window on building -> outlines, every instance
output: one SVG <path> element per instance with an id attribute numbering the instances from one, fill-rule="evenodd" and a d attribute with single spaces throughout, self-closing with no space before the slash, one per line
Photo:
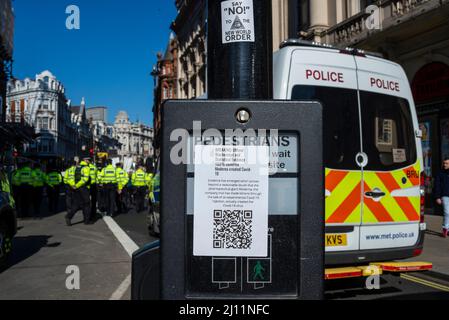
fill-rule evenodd
<path id="1" fill-rule="evenodd" d="M 299 1 L 298 10 L 298 30 L 301 31 L 307 31 L 310 27 L 310 0 L 301 0 Z"/>
<path id="2" fill-rule="evenodd" d="M 39 118 L 41 120 L 41 124 L 40 129 L 44 130 L 48 130 L 49 128 L 49 118 L 47 117 L 43 117 Z"/>

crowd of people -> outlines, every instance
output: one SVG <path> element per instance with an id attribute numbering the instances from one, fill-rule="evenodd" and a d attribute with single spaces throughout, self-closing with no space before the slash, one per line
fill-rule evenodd
<path id="1" fill-rule="evenodd" d="M 138 213 L 144 211 L 147 198 L 152 200 L 153 184 L 153 174 L 142 164 L 138 164 L 135 171 L 126 172 L 121 163 L 112 164 L 111 160 L 107 159 L 100 168 L 89 158 L 80 159 L 76 156 L 70 166 L 62 173 L 56 166 L 48 165 L 45 173 L 38 162 L 25 161 L 19 164 L 17 169 L 12 176 L 13 193 L 16 201 L 18 216 L 24 218 L 32 216 L 36 218 L 41 217 L 42 201 L 45 189 L 48 200 L 48 213 L 53 214 L 58 213 L 61 192 L 65 189 L 66 203 L 66 225 L 71 226 L 73 217 L 78 211 L 82 211 L 84 224 L 93 224 L 100 214 L 111 216 L 122 213 L 126 213 L 134 207 Z"/>

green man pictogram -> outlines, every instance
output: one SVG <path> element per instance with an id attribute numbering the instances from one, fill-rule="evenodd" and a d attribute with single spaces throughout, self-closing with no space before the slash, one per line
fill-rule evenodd
<path id="1" fill-rule="evenodd" d="M 253 269 L 253 275 L 254 273 L 253 280 L 256 281 L 258 277 L 261 280 L 265 280 L 264 277 L 263 273 L 265 270 L 262 265 L 260 261 L 259 260 Z"/>

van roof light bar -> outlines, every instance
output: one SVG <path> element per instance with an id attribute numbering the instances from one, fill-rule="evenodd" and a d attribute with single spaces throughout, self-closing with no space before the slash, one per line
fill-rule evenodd
<path id="1" fill-rule="evenodd" d="M 329 44 L 310 41 L 299 39 L 287 39 L 281 43 L 280 48 L 282 48 L 290 46 L 297 46 L 316 47 L 334 49 L 338 50 L 338 48 L 334 47 L 335 46 Z"/>
<path id="2" fill-rule="evenodd" d="M 280 46 L 281 49 L 286 47 L 293 46 L 313 47 L 322 48 L 332 49 L 341 51 L 340 53 L 353 55 L 362 57 L 371 56 L 380 58 L 384 58 L 382 54 L 374 52 L 370 52 L 360 49 L 355 48 L 347 47 L 343 49 L 329 44 L 310 41 L 299 39 L 289 39 L 282 42 Z"/>

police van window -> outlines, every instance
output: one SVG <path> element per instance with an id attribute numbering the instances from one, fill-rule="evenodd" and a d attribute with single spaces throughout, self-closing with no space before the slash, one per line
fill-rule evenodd
<path id="1" fill-rule="evenodd" d="M 292 94 L 292 100 L 300 100 L 311 99 L 318 100 L 323 104 L 324 150 L 324 162 L 326 167 L 332 169 L 337 169 L 356 170 L 358 167 L 355 161 L 356 154 L 360 152 L 360 136 L 357 90 L 317 86 L 312 86 L 298 85 L 293 87 Z"/>
<path id="2" fill-rule="evenodd" d="M 363 138 L 363 147 L 364 151 L 368 156 L 368 164 L 365 169 L 370 170 L 382 171 L 393 170 L 403 168 L 414 164 L 417 158 L 412 119 L 408 102 L 404 99 L 392 96 L 377 93 L 361 91 L 362 126 Z"/>

